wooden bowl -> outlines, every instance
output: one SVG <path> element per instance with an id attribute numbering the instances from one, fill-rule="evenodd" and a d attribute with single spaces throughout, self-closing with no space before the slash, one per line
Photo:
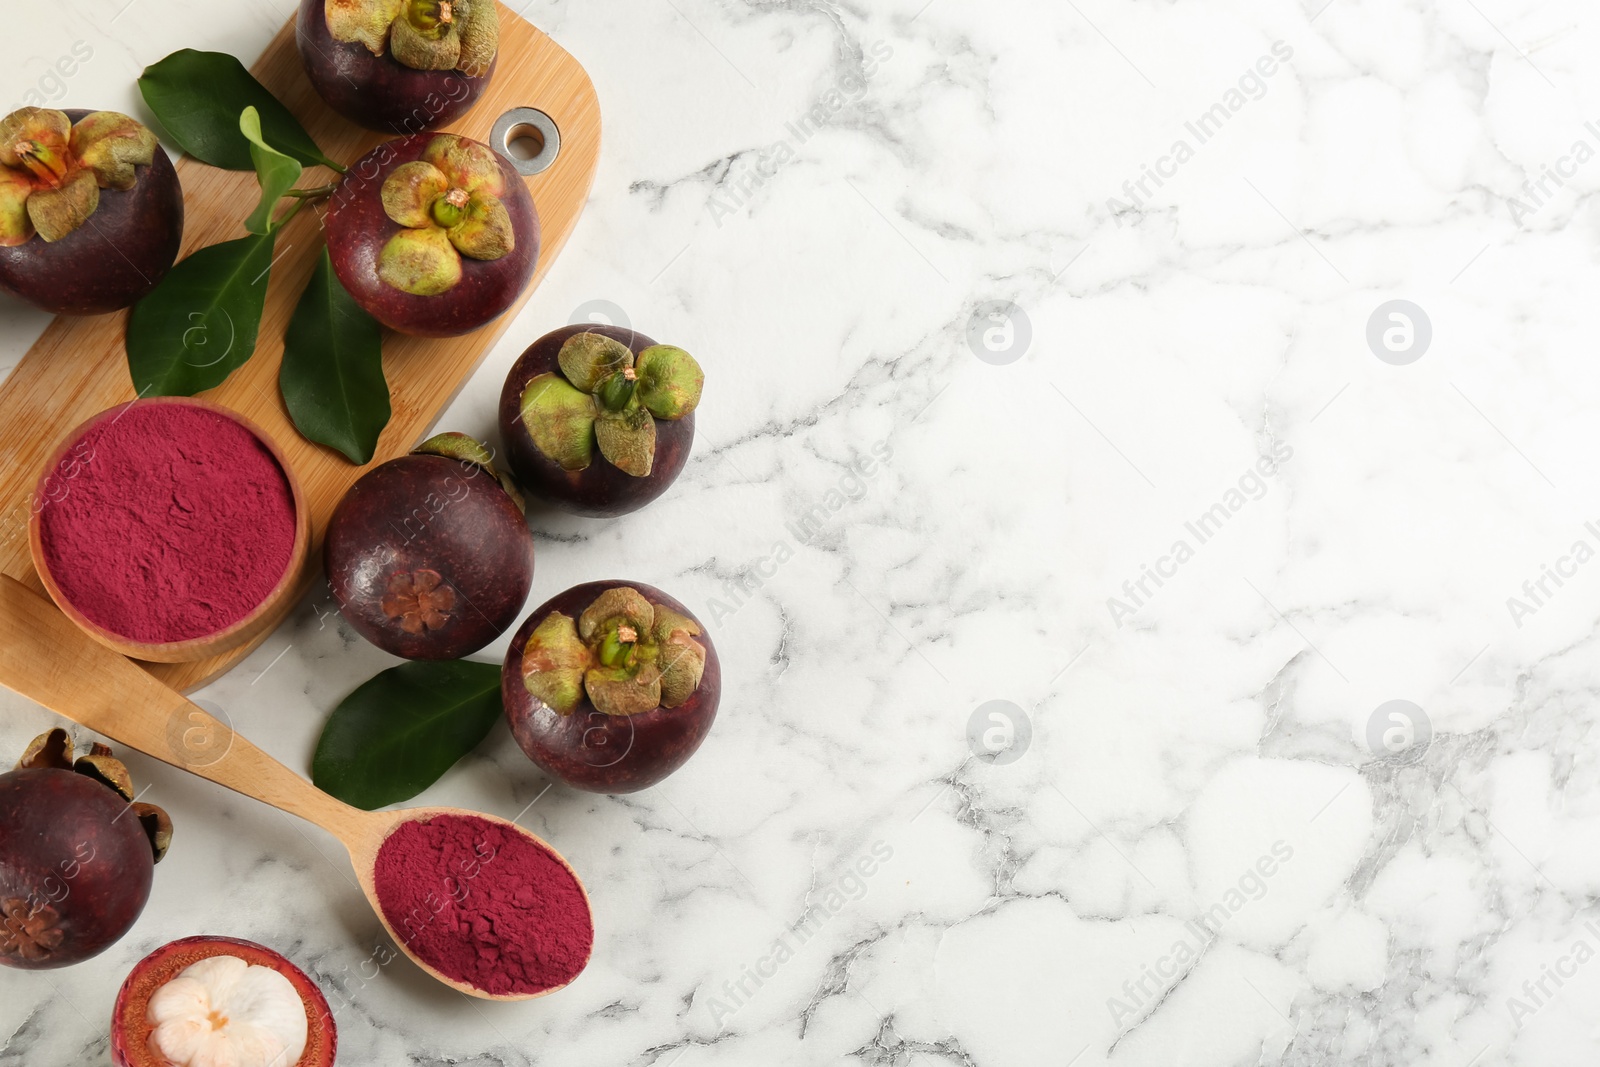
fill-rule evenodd
<path id="1" fill-rule="evenodd" d="M 248 614 L 221 631 L 179 641 L 152 643 L 133 640 L 102 627 L 85 616 L 66 596 L 50 572 L 43 549 L 41 506 L 31 507 L 29 538 L 32 561 L 46 591 L 63 613 L 98 642 L 130 658 L 152 662 L 179 663 L 206 659 L 241 646 L 277 626 L 294 606 L 298 579 L 309 555 L 310 517 L 301 484 L 280 449 L 259 427 L 237 413 L 212 402 L 188 397 L 151 397 L 114 406 L 93 416 L 68 433 L 50 454 L 37 483 L 33 500 L 43 500 L 47 482 L 70 450 L 99 423 L 115 418 L 134 404 L 182 404 L 216 413 L 249 431 L 271 453 L 287 480 L 295 511 L 295 533 L 289 563 L 271 593 Z"/>

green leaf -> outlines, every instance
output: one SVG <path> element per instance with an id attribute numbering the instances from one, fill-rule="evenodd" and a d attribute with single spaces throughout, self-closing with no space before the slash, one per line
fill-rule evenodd
<path id="1" fill-rule="evenodd" d="M 146 68 L 138 82 L 144 99 L 164 128 L 185 152 L 210 165 L 244 172 L 255 169 L 249 142 L 240 131 L 239 116 L 246 107 L 257 108 L 266 139 L 304 166 L 326 165 L 342 173 L 345 169 L 324 155 L 296 118 L 230 54 L 183 49 Z"/>
<path id="2" fill-rule="evenodd" d="M 273 214 L 277 204 L 294 185 L 299 178 L 303 169 L 299 162 L 273 148 L 264 141 L 259 114 L 256 108 L 252 106 L 244 109 L 240 117 L 240 130 L 250 143 L 250 151 L 262 192 L 259 204 L 245 224 L 246 231 L 263 236 L 277 228 L 273 223 Z"/>
<path id="3" fill-rule="evenodd" d="M 192 395 L 217 385 L 254 354 L 273 258 L 274 236 L 257 235 L 202 248 L 179 263 L 133 310 L 129 320 L 126 342 L 131 377 L 139 395 Z"/>
<path id="4" fill-rule="evenodd" d="M 384 671 L 362 685 L 341 702 L 326 724 L 313 759 L 312 780 L 320 789 L 345 802 L 366 810 L 411 799 L 439 779 L 451 766 L 482 742 L 502 713 L 499 664 L 462 661 L 412 661 Z"/>
<path id="5" fill-rule="evenodd" d="M 288 326 L 279 383 L 290 417 L 303 437 L 337 450 L 359 466 L 371 460 L 380 434 L 391 416 L 388 387 L 382 370 L 381 325 L 357 305 L 335 276 L 326 247 Z"/>

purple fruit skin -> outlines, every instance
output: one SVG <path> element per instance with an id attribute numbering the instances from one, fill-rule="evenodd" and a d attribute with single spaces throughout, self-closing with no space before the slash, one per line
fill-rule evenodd
<path id="1" fill-rule="evenodd" d="M 610 464 L 595 447 L 593 461 L 582 471 L 568 471 L 539 451 L 521 418 L 521 398 L 528 382 L 543 372 L 560 373 L 558 354 L 565 340 L 581 332 L 597 332 L 629 346 L 636 355 L 657 342 L 638 332 L 614 326 L 580 324 L 557 329 L 536 340 L 513 365 L 505 383 L 499 405 L 499 424 L 511 467 L 524 490 L 569 512 L 589 517 L 613 517 L 635 511 L 661 496 L 674 482 L 687 462 L 694 438 L 694 413 L 673 421 L 656 419 L 656 453 L 650 475 L 635 478 Z"/>
<path id="2" fill-rule="evenodd" d="M 343 616 L 362 636 L 383 650 L 406 659 L 459 659 L 491 642 L 514 624 L 532 586 L 534 542 L 520 511 L 492 475 L 471 464 L 432 455 L 409 455 L 384 463 L 362 476 L 340 501 L 329 524 L 324 552 L 326 575 Z M 418 569 L 434 569 L 456 593 L 456 605 L 441 628 L 410 635 L 381 605 L 392 574 L 410 574 Z"/>
<path id="3" fill-rule="evenodd" d="M 136 168 L 136 185 L 130 190 L 101 189 L 97 210 L 85 224 L 58 241 L 48 243 L 38 236 L 19 246 L 0 248 L 0 287 L 50 313 L 72 315 L 102 314 L 129 307 L 153 290 L 174 264 L 180 248 L 184 226 L 184 202 L 179 178 L 165 151 L 158 147 L 150 165 Z M 81 108 L 64 111 L 75 122 L 92 113 Z"/>
<path id="4" fill-rule="evenodd" d="M 381 199 L 382 182 L 400 165 L 419 159 L 434 135 L 420 134 L 383 143 L 353 166 L 330 202 L 325 222 L 332 265 L 341 283 L 362 307 L 385 326 L 406 334 L 434 337 L 456 336 L 479 328 L 505 312 L 515 302 L 532 279 L 540 245 L 539 217 L 524 181 L 504 158 L 495 155 L 505 181 L 503 202 L 511 218 L 515 235 L 515 249 L 499 260 L 481 261 L 462 256 L 463 279 L 446 293 L 430 296 L 415 296 L 388 285 L 377 276 L 378 257 L 390 238 L 402 229 L 385 215 Z"/>
<path id="5" fill-rule="evenodd" d="M 498 52 L 485 73 L 474 77 L 459 71 L 421 71 L 405 67 L 389 55 L 375 56 L 361 43 L 335 41 L 327 28 L 324 0 L 302 0 L 297 18 L 296 37 L 306 74 L 317 92 L 331 108 L 353 122 L 379 132 L 405 136 L 445 126 L 472 108 L 487 86 L 498 64 Z"/>
<path id="6" fill-rule="evenodd" d="M 74 771 L 58 769 L 22 769 L 0 775 L 0 901 L 12 899 L 35 900 L 58 911 L 64 942 L 44 960 L 30 961 L 0 954 L 0 964 L 32 970 L 66 967 L 97 955 L 123 937 L 143 912 L 152 887 L 154 859 L 150 840 L 138 819 L 128 815 L 128 802 L 108 786 Z"/>
<path id="7" fill-rule="evenodd" d="M 639 582 L 614 580 L 587 583 L 569 589 L 541 605 L 524 622 L 512 640 L 502 669 L 502 696 L 508 722 L 520 749 L 541 769 L 577 789 L 606 794 L 629 794 L 655 785 L 683 765 L 695 753 L 711 730 L 718 708 L 721 683 L 720 663 L 710 637 L 704 632 L 696 638 L 706 649 L 706 663 L 700 686 L 687 703 L 672 709 L 661 707 L 637 715 L 612 716 L 599 712 L 585 696 L 573 713 L 564 716 L 527 691 L 522 679 L 523 650 L 531 633 L 545 617 L 556 610 L 576 619 L 604 590 L 629 585 L 651 601 L 699 622 L 683 604 L 652 586 Z"/>

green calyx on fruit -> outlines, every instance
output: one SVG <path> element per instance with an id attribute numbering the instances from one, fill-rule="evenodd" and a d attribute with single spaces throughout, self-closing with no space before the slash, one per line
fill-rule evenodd
<path id="1" fill-rule="evenodd" d="M 499 24 L 495 0 L 326 0 L 325 15 L 330 35 L 338 41 L 363 44 L 374 56 L 391 55 L 399 64 L 415 70 L 458 70 L 472 77 L 485 75 L 498 50 Z"/>
<path id="2" fill-rule="evenodd" d="M 546 617 L 532 633 L 525 647 L 523 663 L 524 681 L 529 692 L 564 714 L 574 709 L 583 695 L 583 677 L 593 661 L 588 648 L 580 641 L 572 618 L 557 612 Z"/>
<path id="3" fill-rule="evenodd" d="M 413 454 L 434 455 L 477 466 L 493 476 L 522 513 L 526 514 L 526 502 L 518 487 L 508 474 L 493 463 L 493 453 L 487 445 L 466 434 L 458 432 L 445 432 L 429 438 L 414 449 Z"/>
<path id="4" fill-rule="evenodd" d="M 58 241 L 81 227 L 98 209 L 101 189 L 128 190 L 136 184 L 138 166 L 151 164 L 159 145 L 152 131 L 133 119 L 111 111 L 94 112 L 74 124 L 64 112 L 27 106 L 0 120 L 0 247 L 22 246 L 37 233 L 46 242 Z"/>
<path id="5" fill-rule="evenodd" d="M 74 759 L 74 745 L 66 730 L 56 728 L 36 738 L 29 744 L 17 766 L 18 770 L 59 770 L 70 771 L 89 777 L 115 792 L 129 803 L 150 841 L 155 862 L 160 862 L 169 848 L 172 835 L 172 823 L 165 811 L 154 805 L 134 801 L 136 794 L 131 777 L 125 765 L 114 757 L 109 747 L 99 743 L 93 744 L 89 752 Z"/>
<path id="6" fill-rule="evenodd" d="M 378 277 L 391 286 L 416 296 L 437 295 L 451 290 L 463 276 L 462 256 L 484 262 L 500 259 L 515 249 L 515 231 L 502 198 L 505 191 L 503 174 L 493 152 L 482 144 L 446 133 L 430 141 L 421 159 L 398 166 L 383 183 L 380 196 L 386 215 L 403 229 L 392 237 L 379 254 Z"/>
<path id="7" fill-rule="evenodd" d="M 655 417 L 670 421 L 680 419 L 693 411 L 699 403 L 704 381 L 703 372 L 697 362 L 685 350 L 667 345 L 655 345 L 641 352 L 636 365 L 639 397 L 642 403 Z"/>
<path id="8" fill-rule="evenodd" d="M 545 373 L 532 378 L 525 388 L 521 400 L 521 416 L 538 450 L 567 471 L 583 470 L 591 464 L 594 445 L 594 422 L 598 412 L 593 396 L 575 388 L 557 373 Z"/>
<path id="9" fill-rule="evenodd" d="M 653 467 L 656 442 L 655 418 L 674 422 L 693 412 L 703 391 L 704 372 L 685 350 L 665 345 L 650 346 L 636 358 L 628 347 L 600 333 L 583 332 L 566 339 L 557 357 L 560 372 L 537 375 L 523 390 L 521 416 L 538 451 L 568 471 L 588 468 L 596 443 L 605 459 L 631 476 L 648 477 Z"/>
<path id="10" fill-rule="evenodd" d="M 694 639 L 703 633 L 694 621 L 662 605 L 653 604 L 632 587 L 618 587 L 602 593 L 575 619 L 556 611 L 541 621 L 530 636 L 523 652 L 523 681 L 529 692 L 561 714 L 572 714 L 585 694 L 597 710 L 608 715 L 633 715 L 663 707 L 676 708 L 687 702 L 699 687 L 706 663 L 706 648 Z"/>
<path id="11" fill-rule="evenodd" d="M 614 374 L 632 367 L 635 360 L 628 347 L 603 334 L 585 331 L 566 339 L 558 354 L 558 363 L 562 373 L 573 386 L 584 392 L 592 393 L 606 380 Z"/>
<path id="12" fill-rule="evenodd" d="M 601 412 L 594 425 L 595 436 L 603 456 L 615 466 L 631 476 L 648 477 L 653 467 L 656 443 L 655 422 L 650 413 L 641 406 L 635 398 L 631 398 L 619 411 L 608 408 Z"/>

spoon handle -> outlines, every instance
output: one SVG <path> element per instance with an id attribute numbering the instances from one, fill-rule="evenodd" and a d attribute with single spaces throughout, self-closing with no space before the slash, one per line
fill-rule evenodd
<path id="1" fill-rule="evenodd" d="M 372 816 L 326 794 L 126 658 L 95 642 L 49 602 L 12 578 L 0 574 L 0 685 L 123 745 L 312 822 L 345 841 Z"/>

